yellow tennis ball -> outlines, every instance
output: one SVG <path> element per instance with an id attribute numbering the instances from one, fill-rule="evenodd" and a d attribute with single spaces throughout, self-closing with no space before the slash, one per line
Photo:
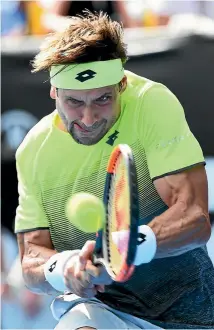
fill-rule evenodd
<path id="1" fill-rule="evenodd" d="M 67 217 L 71 223 L 79 229 L 85 232 L 90 233 L 95 232 L 103 227 L 105 219 L 105 208 L 103 202 L 98 198 L 92 194 L 86 193 L 81 192 L 74 195 L 68 200 L 66 207 L 66 213 Z"/>

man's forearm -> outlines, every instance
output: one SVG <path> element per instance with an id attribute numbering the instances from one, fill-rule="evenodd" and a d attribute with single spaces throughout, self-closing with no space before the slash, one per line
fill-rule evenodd
<path id="1" fill-rule="evenodd" d="M 184 203 L 178 202 L 171 207 L 161 215 L 155 218 L 148 224 L 156 235 L 157 243 L 157 252 L 155 258 L 162 258 L 180 255 L 181 254 L 198 247 L 206 244 L 209 238 L 210 234 L 210 223 L 208 214 L 202 211 L 201 208 L 194 205 L 190 207 L 186 207 Z"/>
<path id="2" fill-rule="evenodd" d="M 38 247 L 34 244 L 30 244 L 29 250 L 28 254 L 24 256 L 22 261 L 23 277 L 26 285 L 28 289 L 36 293 L 41 294 L 55 295 L 60 292 L 57 291 L 46 281 L 44 273 L 44 266 L 47 260 L 53 255 L 57 253 L 55 250 L 48 249 L 44 247 Z"/>

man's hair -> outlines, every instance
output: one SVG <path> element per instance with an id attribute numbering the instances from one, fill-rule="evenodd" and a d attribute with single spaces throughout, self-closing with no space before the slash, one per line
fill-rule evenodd
<path id="1" fill-rule="evenodd" d="M 40 49 L 40 52 L 37 54 L 32 62 L 33 72 L 50 69 L 52 65 L 75 63 L 83 63 L 97 61 L 102 61 L 121 58 L 123 65 L 127 60 L 127 53 L 126 46 L 123 41 L 123 27 L 117 22 L 111 20 L 107 14 L 101 12 L 99 13 L 92 13 L 86 10 L 83 16 L 72 17 L 68 18 L 70 22 L 66 28 L 61 32 L 56 32 L 49 35 L 45 40 Z"/>

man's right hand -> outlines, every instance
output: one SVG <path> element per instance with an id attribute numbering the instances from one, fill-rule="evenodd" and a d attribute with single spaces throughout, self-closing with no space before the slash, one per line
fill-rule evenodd
<path id="1" fill-rule="evenodd" d="M 109 285 L 112 281 L 109 275 L 105 276 L 106 271 L 101 267 L 97 267 L 92 264 L 91 260 L 95 245 L 95 241 L 87 241 L 80 252 L 80 254 L 72 257 L 69 260 L 66 264 L 64 272 L 64 277 L 66 286 L 75 294 L 81 297 L 87 298 L 91 298 L 95 296 L 99 292 L 104 292 L 104 285 Z"/>

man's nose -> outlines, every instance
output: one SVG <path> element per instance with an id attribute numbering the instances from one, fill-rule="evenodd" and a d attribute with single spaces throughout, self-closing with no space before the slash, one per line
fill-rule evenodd
<path id="1" fill-rule="evenodd" d="M 90 107 L 86 107 L 83 112 L 82 115 L 81 121 L 87 126 L 92 126 L 96 121 L 96 117 L 94 113 Z"/>

